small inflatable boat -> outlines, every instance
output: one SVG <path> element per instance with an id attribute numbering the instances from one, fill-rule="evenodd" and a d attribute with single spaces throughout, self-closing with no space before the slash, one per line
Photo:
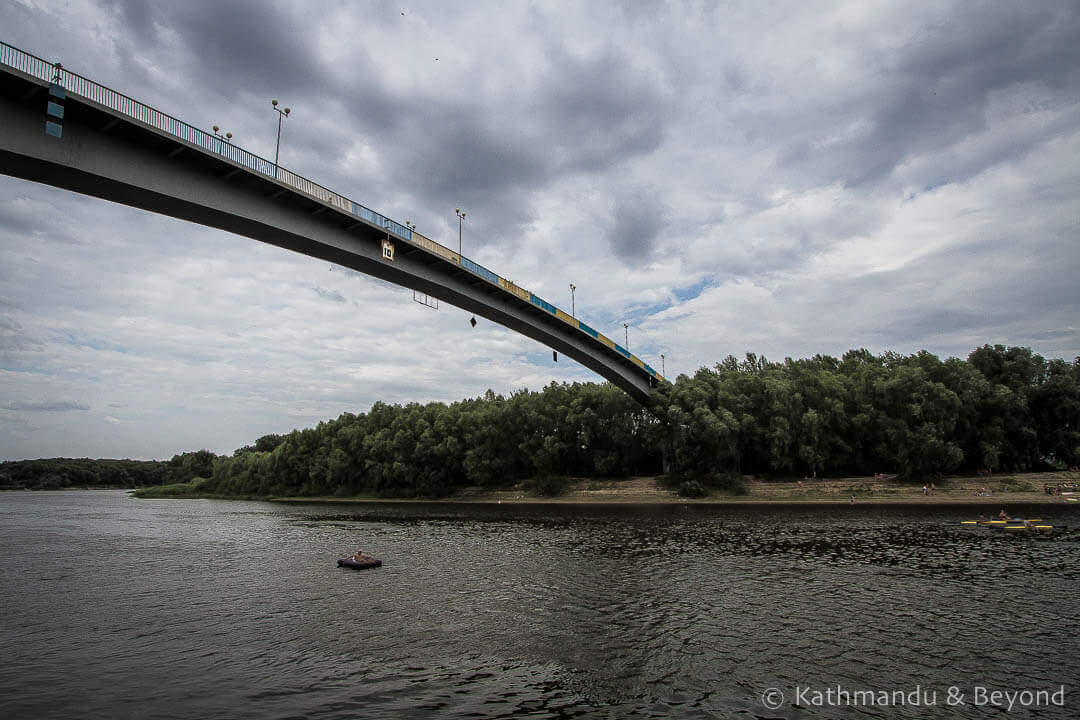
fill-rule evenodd
<path id="1" fill-rule="evenodd" d="M 348 567 L 356 569 L 364 569 L 382 566 L 381 560 L 367 555 L 356 555 L 338 559 L 338 567 Z"/>

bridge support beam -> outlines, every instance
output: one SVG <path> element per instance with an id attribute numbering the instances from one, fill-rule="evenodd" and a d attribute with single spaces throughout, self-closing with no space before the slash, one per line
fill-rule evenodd
<path id="1" fill-rule="evenodd" d="M 89 195 L 231 232 L 350 268 L 423 293 L 510 328 L 580 362 L 642 402 L 646 402 L 651 392 L 649 378 L 607 353 L 599 352 L 593 341 L 578 330 L 491 285 L 450 262 L 424 252 L 399 252 L 391 262 L 383 257 L 381 244 L 387 233 L 328 207 L 292 188 L 192 146 L 189 152 L 177 152 L 177 139 L 95 103 L 67 95 L 62 139 L 44 134 L 43 101 L 22 100 L 28 85 L 41 82 L 4 68 L 0 74 L 0 173 Z"/>

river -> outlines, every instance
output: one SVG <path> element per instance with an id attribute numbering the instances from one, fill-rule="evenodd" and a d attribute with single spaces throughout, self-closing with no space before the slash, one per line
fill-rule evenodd
<path id="1" fill-rule="evenodd" d="M 1080 592 L 1080 513 L 1067 506 L 1041 507 L 1041 516 L 1077 528 L 1053 537 L 1012 537 L 958 526 L 979 509 L 887 506 L 784 507 L 675 505 L 645 506 L 394 504 L 283 504 L 198 500 L 137 500 L 120 491 L 0 492 L 0 714 L 5 718 L 596 718 L 1077 717 L 1080 713 Z M 335 558 L 360 548 L 383 558 L 384 567 L 360 572 L 336 567 Z"/>

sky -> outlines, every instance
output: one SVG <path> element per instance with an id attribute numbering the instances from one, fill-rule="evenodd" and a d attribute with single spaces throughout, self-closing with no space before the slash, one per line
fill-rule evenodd
<path id="1" fill-rule="evenodd" d="M 858 349 L 963 357 L 984 343 L 1027 346 L 1046 357 L 1080 357 L 1080 5 L 1067 2 L 541 2 L 321 3 L 214 0 L 116 2 L 9 0 L 0 4 L 0 39 L 207 130 L 216 124 L 251 152 L 273 159 L 278 119 L 271 98 L 293 110 L 282 126 L 280 164 L 454 248 L 461 207 L 464 254 L 565 309 L 574 302 L 577 317 L 620 342 L 626 334 L 631 351 L 671 378 L 751 351 L 775 361 Z M 262 435 L 306 427 L 374 404 L 446 401 L 600 377 L 532 340 L 443 303 L 437 310 L 415 303 L 411 291 L 247 238 L 0 175 L 0 460 L 69 456 L 159 458 L 202 448 L 227 454 Z"/>

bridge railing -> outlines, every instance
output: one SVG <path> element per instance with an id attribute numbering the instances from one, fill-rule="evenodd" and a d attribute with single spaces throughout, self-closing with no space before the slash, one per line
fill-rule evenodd
<path id="1" fill-rule="evenodd" d="M 460 266 L 511 294 L 530 301 L 557 316 L 562 312 L 549 303 L 446 247 L 381 214 L 235 145 L 216 133 L 209 133 L 66 69 L 0 41 L 0 63 L 43 81 L 60 85 L 67 91 L 85 98 L 185 142 L 222 157 L 251 171 L 282 183 L 314 199 L 339 209 Z M 651 368 L 619 346 L 612 343 L 613 348 L 659 380 L 664 379 Z M 594 339 L 605 338 L 586 326 L 582 328 L 578 321 L 567 315 L 563 319 Z"/>
<path id="2" fill-rule="evenodd" d="M 359 215 L 370 222 L 407 240 L 411 238 L 410 229 L 289 170 L 231 143 L 219 135 L 207 132 L 75 73 L 0 41 L 0 62 L 46 82 L 56 82 L 69 92 L 78 95 L 209 152 L 219 155 L 254 172 L 279 181 L 315 199 L 332 205 L 344 211 Z M 363 212 L 355 213 L 353 207 L 362 208 Z"/>

